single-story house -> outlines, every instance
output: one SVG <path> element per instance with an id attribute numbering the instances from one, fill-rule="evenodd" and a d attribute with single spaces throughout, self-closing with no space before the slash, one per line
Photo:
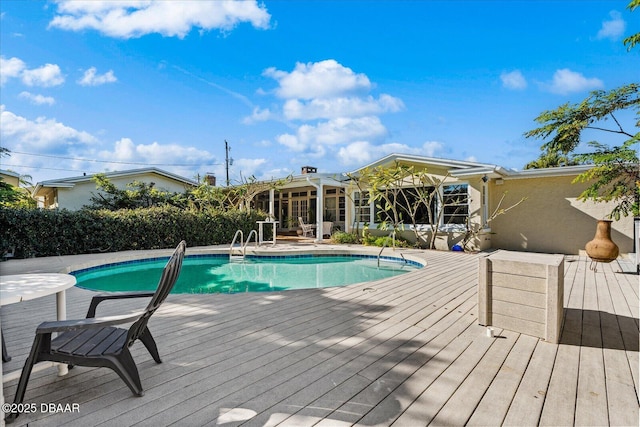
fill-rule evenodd
<path id="1" fill-rule="evenodd" d="M 39 207 L 47 209 L 60 209 L 77 210 L 91 203 L 91 197 L 98 192 L 92 175 L 86 175 L 81 176 L 43 181 L 36 184 L 31 196 L 36 199 Z M 147 183 L 154 183 L 156 189 L 171 192 L 182 192 L 199 184 L 194 181 L 183 177 L 154 167 L 103 173 L 117 188 L 125 189 L 126 185 L 135 181 Z"/>
<path id="2" fill-rule="evenodd" d="M 14 187 L 19 187 L 19 182 L 20 174 L 11 171 L 5 170 L 0 169 L 0 178 L 6 183 Z"/>
<path id="3" fill-rule="evenodd" d="M 477 232 L 466 247 L 477 250 L 493 249 L 552 253 L 579 254 L 594 236 L 597 220 L 604 219 L 613 207 L 612 203 L 583 202 L 577 199 L 588 184 L 571 182 L 591 167 L 586 165 L 516 171 L 492 164 L 399 154 L 391 154 L 354 171 L 346 173 L 319 173 L 315 167 L 304 166 L 300 174 L 283 180 L 284 184 L 259 194 L 252 200 L 252 207 L 267 212 L 276 220 L 279 233 L 293 232 L 300 227 L 299 219 L 314 226 L 317 231 L 315 240 L 322 241 L 328 230 L 356 231 L 367 227 L 371 234 L 388 235 L 389 231 L 379 230 L 378 206 L 370 199 L 366 188 L 358 188 L 352 178 L 367 169 L 384 168 L 400 164 L 424 171 L 436 182 L 443 182 L 438 188 L 443 200 L 455 200 L 455 206 L 433 204 L 431 218 L 438 218 L 435 246 L 446 250 L 462 243 L 470 228 Z M 90 203 L 90 199 L 97 191 L 91 175 L 38 182 L 33 193 L 42 208 L 63 208 L 74 210 Z M 111 182 L 121 189 L 133 181 L 154 182 L 157 189 L 181 193 L 198 182 L 155 168 L 140 169 L 105 173 Z M 624 217 L 612 224 L 612 237 L 623 254 L 637 251 L 634 241 L 634 218 Z M 407 240 L 429 242 L 433 226 L 423 219 L 415 227 L 405 222 L 401 233 Z M 498 210 L 510 208 L 504 215 L 494 215 Z"/>
<path id="4" fill-rule="evenodd" d="M 456 194 L 456 210 L 445 210 L 439 219 L 436 247 L 447 250 L 461 243 L 467 233 L 467 227 L 480 231 L 469 247 L 480 250 L 495 248 L 519 251 L 578 254 L 594 236 L 597 220 L 604 219 L 613 207 L 612 203 L 583 202 L 577 199 L 588 184 L 572 183 L 575 177 L 589 169 L 587 165 L 517 171 L 490 164 L 399 154 L 392 154 L 347 174 L 324 174 L 311 167 L 303 167 L 301 175 L 295 176 L 277 191 L 271 190 L 257 196 L 254 206 L 270 213 L 278 222 L 279 229 L 290 230 L 298 228 L 298 216 L 322 230 L 323 222 L 331 221 L 334 227 L 345 231 L 362 230 L 366 224 L 371 233 L 386 234 L 390 232 L 377 230 L 376 206 L 371 201 L 367 204 L 367 194 L 354 186 L 349 177 L 365 169 L 382 168 L 399 164 L 426 170 L 434 179 L 444 181 L 439 190 L 449 196 Z M 634 223 L 632 217 L 623 217 L 612 225 L 612 237 L 622 253 L 634 252 Z M 431 232 L 430 224 L 418 224 L 418 233 L 426 242 Z M 415 241 L 415 231 L 405 223 L 404 237 Z M 495 211 L 515 206 L 504 214 L 494 216 Z M 322 240 L 322 233 L 316 233 L 316 240 Z M 436 211 L 442 207 L 434 206 Z"/>

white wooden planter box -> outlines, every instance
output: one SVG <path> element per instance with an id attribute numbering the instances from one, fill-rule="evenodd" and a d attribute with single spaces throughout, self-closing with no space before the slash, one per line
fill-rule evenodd
<path id="1" fill-rule="evenodd" d="M 478 317 L 481 325 L 498 327 L 538 337 L 553 343 L 559 343 L 563 317 L 564 287 L 564 255 L 558 255 L 505 251 L 501 250 L 479 259 L 478 296 Z"/>

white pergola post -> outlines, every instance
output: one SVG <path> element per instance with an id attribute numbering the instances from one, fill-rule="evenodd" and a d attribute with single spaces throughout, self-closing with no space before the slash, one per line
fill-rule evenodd
<path id="1" fill-rule="evenodd" d="M 313 183 L 308 176 L 306 181 L 316 189 L 316 237 L 315 242 L 323 242 L 322 230 L 322 226 L 323 200 L 323 187 L 322 180 L 319 180 L 319 184 Z"/>
<path id="2" fill-rule="evenodd" d="M 274 213 L 275 205 L 275 188 L 274 190 L 273 188 L 269 190 L 269 213 L 270 217 L 275 219 L 275 211 Z"/>
<path id="3" fill-rule="evenodd" d="M 320 180 L 319 184 L 317 187 L 316 219 L 316 242 L 322 242 L 323 240 L 323 187 L 322 180 Z"/>

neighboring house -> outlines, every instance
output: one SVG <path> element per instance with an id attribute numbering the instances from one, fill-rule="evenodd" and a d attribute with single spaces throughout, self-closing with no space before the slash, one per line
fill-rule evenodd
<path id="1" fill-rule="evenodd" d="M 20 174 L 11 171 L 5 170 L 1 170 L 0 168 L 0 178 L 6 183 L 14 187 L 19 187 L 19 182 Z"/>
<path id="2" fill-rule="evenodd" d="M 578 254 L 594 236 L 597 220 L 605 217 L 614 206 L 610 203 L 581 202 L 577 199 L 587 184 L 571 184 L 574 178 L 591 166 L 577 166 L 517 171 L 490 164 L 408 155 L 392 154 L 350 173 L 351 176 L 366 168 L 389 167 L 397 163 L 424 169 L 436 179 L 444 179 L 442 190 L 446 195 L 455 194 L 460 205 L 453 210 L 444 209 L 435 246 L 441 249 L 449 249 L 462 241 L 467 231 L 467 221 L 471 228 L 483 230 L 471 244 L 472 248 L 482 250 L 492 248 L 536 252 Z M 342 230 L 351 231 L 357 227 L 361 230 L 366 223 L 372 233 L 389 234 L 376 229 L 376 208 L 371 202 L 363 208 L 356 208 L 367 195 L 360 194 L 345 174 L 318 174 L 314 168 L 304 167 L 302 175 L 296 176 L 281 189 L 260 194 L 255 201 L 255 206 L 272 214 L 279 222 L 279 228 L 296 229 L 299 215 L 319 229 L 324 219 L 331 221 Z M 621 253 L 633 252 L 633 217 L 623 218 L 613 223 L 612 238 L 618 245 Z M 488 222 L 495 210 L 512 206 L 524 197 L 526 200 L 508 212 Z M 421 237 L 427 240 L 431 231 L 429 224 L 418 225 Z M 415 233 L 405 224 L 404 238 L 415 241 Z"/>
<path id="3" fill-rule="evenodd" d="M 37 201 L 39 207 L 47 209 L 60 209 L 77 210 L 91 203 L 91 197 L 99 192 L 93 179 L 93 175 L 85 175 L 76 177 L 50 180 L 37 183 L 32 194 Z M 127 184 L 136 181 L 155 184 L 155 188 L 164 191 L 181 193 L 192 187 L 197 186 L 197 182 L 166 171 L 155 168 L 138 169 L 104 173 L 115 186 L 121 189 L 125 189 Z"/>

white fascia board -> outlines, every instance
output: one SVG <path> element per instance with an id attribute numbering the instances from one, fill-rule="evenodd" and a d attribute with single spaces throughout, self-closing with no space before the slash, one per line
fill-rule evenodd
<path id="1" fill-rule="evenodd" d="M 575 166 L 567 166 L 550 168 L 532 169 L 513 171 L 508 175 L 504 176 L 504 180 L 520 179 L 541 178 L 563 176 L 576 176 L 589 170 L 595 166 L 593 165 L 577 165 Z"/>
<path id="2" fill-rule="evenodd" d="M 349 173 L 352 174 L 357 175 L 359 171 L 368 168 L 372 168 L 396 161 L 404 161 L 418 163 L 423 163 L 428 166 L 429 165 L 439 166 L 447 168 L 458 169 L 462 169 L 488 167 L 494 167 L 496 166 L 482 163 L 456 160 L 405 154 L 390 154 L 374 162 L 359 168 L 356 170 Z"/>

